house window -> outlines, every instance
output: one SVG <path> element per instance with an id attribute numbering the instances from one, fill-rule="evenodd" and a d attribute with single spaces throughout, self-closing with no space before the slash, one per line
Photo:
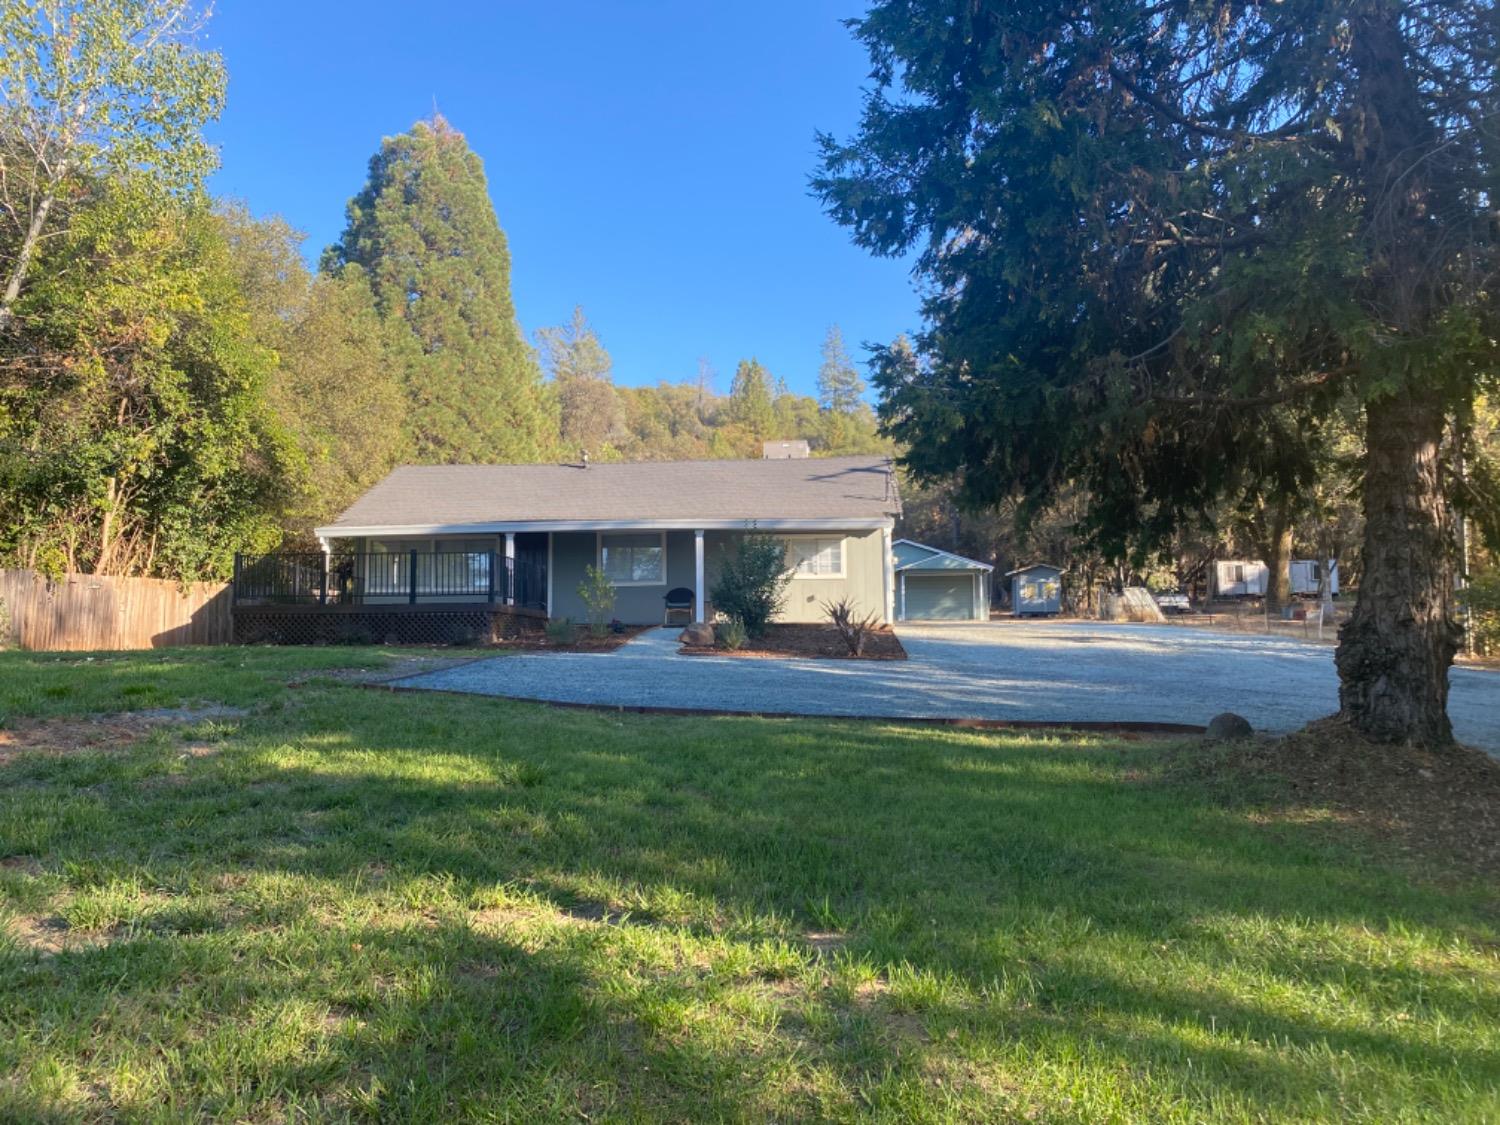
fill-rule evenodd
<path id="1" fill-rule="evenodd" d="M 1230 581 L 1235 584 L 1242 583 L 1245 579 L 1243 564 L 1231 564 L 1230 569 Z"/>
<path id="2" fill-rule="evenodd" d="M 599 566 L 615 586 L 665 585 L 665 532 L 646 532 L 642 533 L 601 534 L 599 538 Z"/>
<path id="3" fill-rule="evenodd" d="M 810 537 L 802 538 L 787 539 L 787 561 L 794 578 L 832 578 L 844 576 L 842 537 L 816 538 Z"/>

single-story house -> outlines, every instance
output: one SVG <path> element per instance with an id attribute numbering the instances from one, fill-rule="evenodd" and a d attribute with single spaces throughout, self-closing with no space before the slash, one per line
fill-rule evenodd
<path id="1" fill-rule="evenodd" d="M 792 575 L 781 619 L 788 621 L 822 621 L 824 602 L 846 598 L 888 623 L 894 619 L 894 576 L 891 534 L 900 505 L 890 461 L 880 456 L 795 457 L 734 461 L 418 466 L 399 467 L 363 495 L 333 523 L 314 529 L 325 551 L 363 560 L 344 580 L 361 588 L 364 605 L 384 591 L 396 602 L 438 602 L 477 593 L 541 609 L 551 618 L 584 619 L 588 612 L 579 591 L 589 564 L 601 568 L 616 588 L 614 616 L 627 624 L 661 623 L 667 593 L 685 588 L 694 620 L 712 620 L 711 592 L 723 554 L 751 529 L 784 539 Z"/>
<path id="2" fill-rule="evenodd" d="M 994 568 L 988 564 L 907 539 L 899 539 L 894 545 L 897 586 L 896 600 L 898 621 L 915 620 L 989 620 L 989 580 Z"/>
<path id="3" fill-rule="evenodd" d="M 1012 601 L 1012 610 L 1015 616 L 1053 615 L 1060 613 L 1062 608 L 1061 577 L 1064 569 L 1048 563 L 1035 563 L 1007 572 L 1006 577 L 1011 579 Z"/>

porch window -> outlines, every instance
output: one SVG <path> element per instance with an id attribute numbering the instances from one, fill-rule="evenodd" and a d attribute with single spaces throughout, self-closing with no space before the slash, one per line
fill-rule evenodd
<path id="1" fill-rule="evenodd" d="M 415 547 L 420 549 L 426 546 L 420 542 L 414 543 L 408 540 L 382 540 L 376 539 L 369 542 L 369 551 L 372 556 L 386 556 L 382 558 L 371 557 L 366 564 L 365 593 L 372 596 L 405 595 L 409 590 L 409 552 Z"/>
<path id="2" fill-rule="evenodd" d="M 599 538 L 600 567 L 615 586 L 665 585 L 665 532 L 659 532 L 601 534 Z"/>
<path id="3" fill-rule="evenodd" d="M 417 594 L 425 595 L 478 596 L 488 590 L 491 545 L 489 540 L 463 539 L 374 539 L 369 542 L 370 559 L 366 579 L 366 594 L 381 596 L 409 594 L 411 551 L 417 551 Z"/>
<path id="4" fill-rule="evenodd" d="M 843 539 L 839 537 L 820 538 L 800 537 L 787 540 L 787 560 L 794 577 L 812 577 L 827 578 L 844 576 L 843 554 L 842 549 Z"/>
<path id="5" fill-rule="evenodd" d="M 462 539 L 450 540 L 438 539 L 433 541 L 433 555 L 424 567 L 420 556 L 418 574 L 419 590 L 425 589 L 431 592 L 469 593 L 486 591 L 488 586 L 491 542 Z"/>

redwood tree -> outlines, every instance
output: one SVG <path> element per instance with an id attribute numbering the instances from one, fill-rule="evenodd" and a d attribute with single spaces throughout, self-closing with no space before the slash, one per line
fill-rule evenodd
<path id="1" fill-rule="evenodd" d="M 415 456 L 426 463 L 531 461 L 550 453 L 556 441 L 556 413 L 517 321 L 511 292 L 509 247 L 491 204 L 482 164 L 461 134 L 440 117 L 386 140 L 371 161 L 366 186 L 347 206 L 348 224 L 340 242 L 325 253 L 324 267 L 334 272 L 357 264 L 367 277 L 382 318 L 405 332 L 396 349 L 404 351 L 403 378 L 408 399 L 407 417 Z"/>
<path id="2" fill-rule="evenodd" d="M 1149 0 L 1018 5 L 966 0 L 883 0 L 851 26 L 870 51 L 874 82 L 855 138 L 825 138 L 815 189 L 861 244 L 883 254 L 918 248 L 930 295 L 916 357 L 877 353 L 883 420 L 919 478 L 957 477 L 969 502 L 988 505 L 1016 495 L 1033 507 L 1065 481 L 1086 485 L 1095 540 L 1115 554 L 1155 543 L 1223 497 L 1295 495 L 1309 485 L 1325 419 L 1346 401 L 1362 408 L 1366 425 L 1364 583 L 1337 653 L 1343 715 L 1369 737 L 1448 744 L 1447 673 L 1458 639 L 1451 610 L 1453 567 L 1441 453 L 1445 418 L 1463 413 L 1486 378 L 1494 379 L 1497 17 L 1492 0 L 1311 0 L 1298 4 Z"/>

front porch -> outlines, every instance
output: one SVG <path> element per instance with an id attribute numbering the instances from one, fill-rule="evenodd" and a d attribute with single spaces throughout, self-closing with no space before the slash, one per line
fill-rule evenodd
<path id="1" fill-rule="evenodd" d="M 613 520 L 489 530 L 458 526 L 431 528 L 357 528 L 345 537 L 326 536 L 326 551 L 236 556 L 232 604 L 238 638 L 296 643 L 397 639 L 440 644 L 484 637 L 498 639 L 525 625 L 535 628 L 548 618 L 584 621 L 589 613 L 580 589 L 591 565 L 603 571 L 616 590 L 612 617 L 627 625 L 662 624 L 667 594 L 682 590 L 693 622 L 713 620 L 709 595 L 723 560 L 751 528 L 642 525 Z M 779 622 L 823 621 L 825 604 L 845 597 L 890 622 L 893 577 L 888 528 L 841 528 L 787 521 L 764 532 L 784 539 L 792 572 Z"/>
<path id="2" fill-rule="evenodd" d="M 481 549 L 433 551 L 382 545 L 382 549 L 237 555 L 231 589 L 235 639 L 241 643 L 313 644 L 327 643 L 484 644 L 540 628 L 547 618 L 545 574 L 533 563 Z"/>

